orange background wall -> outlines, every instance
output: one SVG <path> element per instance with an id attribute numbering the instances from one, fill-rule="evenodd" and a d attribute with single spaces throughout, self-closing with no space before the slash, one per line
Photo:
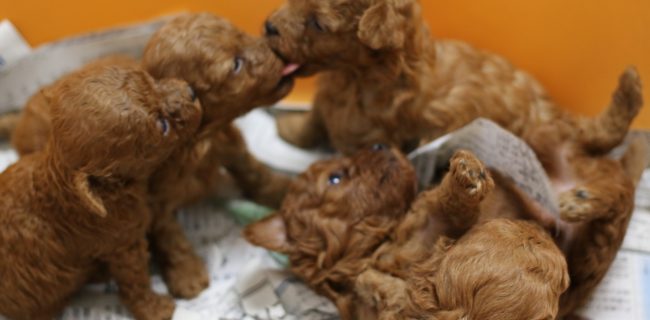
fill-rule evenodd
<path id="1" fill-rule="evenodd" d="M 535 75 L 560 104 L 581 114 L 596 114 L 608 101 L 619 73 L 629 64 L 637 65 L 646 83 L 645 96 L 650 105 L 650 0 L 539 0 L 533 1 L 511 0 L 421 0 L 428 21 L 434 34 L 439 37 L 463 39 L 477 46 L 506 56 L 517 65 Z M 284 0 L 164 0 L 152 1 L 130 0 L 3 0 L 0 10 L 0 18 L 10 18 L 33 46 L 77 33 L 148 19 L 182 10 L 207 10 L 226 17 L 249 32 L 259 35 L 261 23 L 267 15 Z M 312 80 L 304 80 L 290 99 L 308 101 L 313 87 Z M 650 106 L 646 106 L 636 126 L 650 128 Z"/>

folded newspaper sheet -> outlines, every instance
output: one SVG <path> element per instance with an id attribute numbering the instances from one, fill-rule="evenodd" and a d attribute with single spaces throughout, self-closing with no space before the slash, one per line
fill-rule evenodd
<path id="1" fill-rule="evenodd" d="M 51 83 L 65 74 L 82 66 L 88 62 L 107 55 L 116 54 L 130 55 L 136 58 L 140 57 L 149 38 L 162 24 L 165 20 L 156 21 L 134 26 L 115 29 L 109 31 L 92 33 L 85 35 L 71 38 L 39 47 L 30 54 L 25 55 L 24 42 L 15 39 L 22 39 L 13 28 L 6 33 L 2 33 L 2 29 L 0 25 L 0 60 L 7 60 L 12 62 L 5 70 L 0 65 L 0 108 L 0 113 L 16 110 L 22 107 L 33 93 L 43 86 Z M 24 49 L 15 49 L 17 46 Z"/>
<path id="2" fill-rule="evenodd" d="M 191 240 L 206 262 L 211 276 L 211 286 L 195 300 L 179 300 L 175 319 L 337 319 L 336 309 L 330 302 L 314 293 L 278 265 L 265 251 L 247 244 L 241 237 L 241 229 L 220 205 L 205 203 L 181 212 L 180 218 Z M 121 53 L 139 56 L 148 38 L 159 27 L 160 21 L 142 25 L 79 37 L 40 47 L 31 55 L 23 48 L 10 56 L 2 45 L 21 38 L 4 37 L 0 25 L 0 57 L 12 62 L 4 70 L 0 67 L 0 113 L 17 109 L 41 86 L 49 83 L 71 70 L 79 67 L 89 60 L 108 54 Z M 490 166 L 501 170 L 515 181 L 526 192 L 550 210 L 556 212 L 557 205 L 541 167 L 525 145 L 488 121 L 480 120 L 456 133 L 447 136 L 417 150 L 410 157 L 417 167 L 422 186 L 432 181 L 435 165 L 444 165 L 453 151 L 459 148 L 471 150 Z M 611 270 L 582 314 L 592 319 L 598 320 L 621 319 L 650 319 L 650 220 L 650 170 L 645 175 L 637 193 L 637 206 L 626 241 Z M 301 172 L 313 162 L 332 155 L 323 151 L 303 151 L 285 143 L 278 137 L 272 116 L 265 111 L 257 110 L 237 121 L 254 155 L 274 168 L 293 173 Z M 129 314 L 117 300 L 115 284 L 89 286 L 82 291 L 65 311 L 61 319 L 130 319 Z M 0 150 L 0 170 L 17 160 L 16 153 L 5 147 Z M 156 290 L 163 293 L 166 289 L 159 275 L 153 275 L 153 282 Z"/>
<path id="3" fill-rule="evenodd" d="M 31 48 L 22 36 L 16 29 L 14 25 L 8 20 L 2 20 L 0 23 L 0 72 L 3 72 L 27 55 L 31 53 Z"/>

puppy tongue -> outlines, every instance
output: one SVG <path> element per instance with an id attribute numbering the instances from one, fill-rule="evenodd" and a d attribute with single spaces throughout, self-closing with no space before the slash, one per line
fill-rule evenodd
<path id="1" fill-rule="evenodd" d="M 282 76 L 286 76 L 290 75 L 300 68 L 300 66 L 299 64 L 291 63 L 289 64 L 287 64 L 282 71 Z"/>

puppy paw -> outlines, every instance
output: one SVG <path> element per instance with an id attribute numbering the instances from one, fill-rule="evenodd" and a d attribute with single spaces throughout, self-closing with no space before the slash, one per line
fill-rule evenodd
<path id="1" fill-rule="evenodd" d="M 158 295 L 152 292 L 151 292 L 133 305 L 131 310 L 135 318 L 139 320 L 171 320 L 175 310 L 175 301 L 169 296 Z"/>
<path id="2" fill-rule="evenodd" d="M 205 289 L 209 286 L 209 278 L 207 270 L 203 261 L 197 256 L 184 258 L 179 260 L 179 262 L 171 266 L 167 266 L 163 273 L 164 278 L 170 293 L 175 297 L 179 298 L 188 299 L 196 297 Z"/>
<path id="3" fill-rule="evenodd" d="M 379 319 L 395 319 L 395 317 L 390 315 L 398 315 L 405 308 L 409 301 L 407 284 L 404 280 L 372 269 L 370 269 L 361 273 L 358 277 L 355 283 L 355 292 L 365 304 L 372 306 L 383 316 Z"/>
<path id="4" fill-rule="evenodd" d="M 314 147 L 315 141 L 305 133 L 310 128 L 306 128 L 308 114 L 304 113 L 289 113 L 287 114 L 279 115 L 276 120 L 277 129 L 279 134 L 282 139 L 291 144 L 301 148 L 307 148 Z"/>
<path id="5" fill-rule="evenodd" d="M 615 92 L 613 100 L 616 107 L 622 112 L 626 112 L 626 117 L 631 119 L 636 116 L 643 105 L 642 88 L 641 80 L 637 70 L 633 67 L 629 67 L 620 77 L 618 87 Z"/>
<path id="6" fill-rule="evenodd" d="M 563 221 L 570 222 L 582 222 L 590 220 L 593 217 L 595 210 L 594 206 L 595 202 L 592 198 L 592 193 L 584 188 L 577 188 L 560 194 L 559 201 L 560 216 Z"/>
<path id="7" fill-rule="evenodd" d="M 494 187 L 494 182 L 489 173 L 482 162 L 471 153 L 466 151 L 458 151 L 451 160 L 449 175 L 450 174 L 456 186 L 466 195 L 469 200 L 481 201 Z"/>

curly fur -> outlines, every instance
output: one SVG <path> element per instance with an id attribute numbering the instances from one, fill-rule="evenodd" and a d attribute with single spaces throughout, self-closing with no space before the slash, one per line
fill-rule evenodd
<path id="1" fill-rule="evenodd" d="M 71 295 L 81 287 L 98 268 L 105 267 L 118 284 L 121 299 L 137 319 L 170 319 L 174 310 L 174 301 L 169 297 L 156 295 L 150 287 L 146 233 L 152 217 L 147 202 L 148 178 L 158 165 L 198 129 L 201 117 L 200 107 L 191 102 L 185 82 L 174 80 L 156 82 L 139 67 L 124 65 L 114 66 L 92 65 L 68 76 L 51 89 L 50 114 L 51 135 L 43 150 L 24 157 L 0 175 L 0 256 L 0 313 L 15 319 L 52 319 L 59 313 Z M 173 126 L 165 136 L 157 123 L 161 116 L 183 123 L 182 127 Z"/>
<path id="2" fill-rule="evenodd" d="M 153 246 L 159 254 L 163 267 L 163 274 L 172 294 L 186 298 L 197 296 L 208 284 L 208 275 L 201 258 L 195 254 L 174 217 L 175 211 L 180 207 L 204 198 L 215 191 L 218 184 L 224 180 L 224 170 L 233 177 L 246 196 L 260 203 L 274 207 L 278 206 L 288 187 L 289 178 L 274 173 L 250 154 L 239 130 L 232 125 L 233 120 L 256 107 L 272 104 L 288 94 L 293 84 L 293 78 L 282 76 L 284 65 L 264 42 L 243 33 L 226 20 L 207 13 L 181 15 L 164 26 L 152 37 L 144 52 L 143 65 L 155 78 L 180 78 L 186 80 L 192 87 L 204 110 L 204 115 L 201 128 L 192 141 L 179 148 L 151 179 L 150 185 L 152 209 L 157 213 L 152 229 Z M 241 70 L 236 69 L 237 59 L 241 59 Z"/>
<path id="3" fill-rule="evenodd" d="M 638 74 L 632 67 L 623 73 L 609 107 L 598 117 L 591 119 L 571 116 L 554 104 L 537 81 L 499 56 L 479 50 L 459 41 L 433 39 L 421 16 L 421 8 L 417 0 L 290 0 L 268 18 L 266 40 L 287 61 L 300 64 L 299 76 L 321 73 L 312 111 L 304 115 L 294 114 L 278 119 L 279 132 L 284 139 L 298 146 L 307 147 L 327 143 L 346 154 L 375 143 L 384 143 L 406 150 L 459 128 L 479 117 L 491 119 L 529 143 L 554 181 L 560 202 L 563 236 L 564 248 L 575 280 L 563 303 L 562 314 L 570 313 L 585 302 L 591 290 L 600 280 L 611 263 L 624 235 L 633 204 L 633 188 L 631 180 L 619 163 L 606 159 L 605 154 L 622 142 L 632 121 L 642 107 L 641 86 Z M 545 215 L 543 225 L 547 226 L 549 218 Z"/>
<path id="4" fill-rule="evenodd" d="M 356 285 L 358 293 L 369 304 L 378 310 L 378 319 L 499 319 L 554 319 L 558 312 L 559 296 L 569 286 L 566 262 L 562 254 L 545 231 L 533 223 L 514 220 L 496 219 L 473 227 L 456 242 L 444 237 L 437 241 L 429 257 L 413 265 L 408 276 L 404 279 L 371 269 L 364 272 L 357 278 Z"/>
<path id="5" fill-rule="evenodd" d="M 155 78 L 179 78 L 188 82 L 194 95 L 201 103 L 204 113 L 200 128 L 194 137 L 178 148 L 156 171 L 150 181 L 150 205 L 156 216 L 151 229 L 153 246 L 162 265 L 163 275 L 171 293 L 177 297 L 190 298 L 196 296 L 210 283 L 203 261 L 193 250 L 182 229 L 173 216 L 177 209 L 202 199 L 215 192 L 219 185 L 230 174 L 246 196 L 260 203 L 274 207 L 278 206 L 288 187 L 289 178 L 274 173 L 251 155 L 240 132 L 230 122 L 255 107 L 271 104 L 285 96 L 292 89 L 293 79 L 282 75 L 284 65 L 263 41 L 247 35 L 222 18 L 206 13 L 182 15 L 170 21 L 152 36 L 145 50 L 142 65 Z M 29 101 L 13 135 L 13 145 L 23 155 L 42 149 L 49 136 L 49 104 L 55 84 L 40 91 Z M 95 65 L 138 65 L 137 60 L 117 56 L 104 58 L 91 64 Z M 240 71 L 234 70 L 236 57 L 244 62 Z"/>
<path id="6" fill-rule="evenodd" d="M 459 313 L 457 319 L 468 317 L 478 319 L 500 307 L 499 319 L 553 318 L 557 313 L 560 294 L 569 286 L 565 259 L 548 234 L 535 225 L 519 221 L 495 220 L 478 227 L 472 228 L 480 213 L 480 204 L 494 186 L 489 174 L 480 162 L 469 153 L 459 152 L 452 161 L 450 172 L 440 186 L 415 197 L 415 179 L 413 169 L 406 159 L 396 151 L 376 147 L 374 151 L 363 151 L 351 158 L 334 159 L 316 164 L 294 182 L 279 212 L 246 228 L 245 235 L 253 244 L 288 254 L 292 271 L 314 289 L 334 301 L 344 319 L 453 319 L 440 317 L 451 312 Z M 397 231 L 421 217 L 425 218 L 405 241 L 399 243 Z M 461 237 L 457 245 L 434 249 L 442 236 Z M 510 303 L 524 296 L 523 301 L 536 301 L 535 306 Z M 339 178 L 340 183 L 332 184 L 332 177 Z M 514 274 L 526 275 L 512 280 Z M 462 269 L 467 280 L 459 276 Z M 475 266 L 489 264 L 492 268 Z"/>

